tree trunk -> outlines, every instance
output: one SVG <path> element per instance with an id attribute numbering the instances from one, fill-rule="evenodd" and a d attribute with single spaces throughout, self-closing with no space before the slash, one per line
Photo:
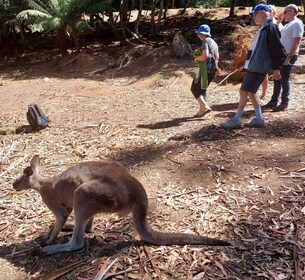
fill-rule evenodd
<path id="1" fill-rule="evenodd" d="M 235 4 L 235 0 L 230 0 L 230 10 L 229 17 L 234 17 L 235 13 L 234 14 Z"/>
<path id="2" fill-rule="evenodd" d="M 172 0 L 172 9 L 176 8 L 175 7 L 175 0 Z"/>
<path id="3" fill-rule="evenodd" d="M 125 24 L 127 21 L 128 2 L 128 0 L 122 0 L 120 3 L 120 7 L 119 11 L 120 19 L 121 32 L 122 36 L 121 42 L 125 45 L 127 41 L 127 38 L 125 28 Z"/>
<path id="4" fill-rule="evenodd" d="M 170 0 L 167 0 L 166 3 L 163 15 L 163 19 L 166 19 L 168 8 L 169 8 Z"/>
<path id="5" fill-rule="evenodd" d="M 139 27 L 141 20 L 141 16 L 143 8 L 143 0 L 140 0 L 139 3 L 138 13 L 137 18 L 135 22 L 135 25 L 134 30 L 135 34 L 139 35 Z"/>
<path id="6" fill-rule="evenodd" d="M 151 22 L 150 20 L 151 25 L 151 29 L 150 34 L 153 35 L 155 34 L 154 29 L 155 31 L 155 22 L 154 18 L 156 10 L 156 0 L 151 0 Z"/>
<path id="7" fill-rule="evenodd" d="M 128 15 L 128 5 L 129 1 L 127 0 L 121 0 L 120 3 L 120 7 L 119 11 L 120 15 L 120 21 L 124 23 L 125 24 L 127 22 L 128 18 L 127 13 Z"/>
<path id="8" fill-rule="evenodd" d="M 181 13 L 182 15 L 185 14 L 187 7 L 189 6 L 190 0 L 187 0 L 186 2 L 186 6 L 185 4 L 184 8 Z"/>
<path id="9" fill-rule="evenodd" d="M 80 51 L 80 44 L 77 32 L 74 27 L 71 27 L 72 31 L 72 36 L 77 53 L 78 52 Z"/>
<path id="10" fill-rule="evenodd" d="M 21 41 L 23 43 L 25 43 L 25 34 L 24 36 L 25 32 L 24 21 L 23 21 L 18 24 L 18 25 Z"/>
<path id="11" fill-rule="evenodd" d="M 60 29 L 57 30 L 57 38 L 61 55 L 63 56 L 67 55 L 68 42 L 66 34 L 66 28 L 65 26 Z"/>
<path id="12" fill-rule="evenodd" d="M 116 26 L 113 16 L 113 11 L 111 7 L 109 7 L 109 20 L 111 28 L 112 31 L 116 38 L 122 42 L 124 42 L 124 41 L 120 35 Z"/>
<path id="13" fill-rule="evenodd" d="M 155 35 L 157 35 L 159 31 L 159 28 L 161 24 L 161 20 L 163 12 L 164 2 L 164 0 L 161 0 L 160 3 L 159 11 L 158 16 L 158 21 L 156 26 Z"/>

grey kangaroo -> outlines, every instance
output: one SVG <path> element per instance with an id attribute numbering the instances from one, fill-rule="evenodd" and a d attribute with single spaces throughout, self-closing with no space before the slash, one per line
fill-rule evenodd
<path id="1" fill-rule="evenodd" d="M 84 237 L 85 231 L 91 229 L 94 215 L 101 212 L 110 213 L 117 213 L 121 215 L 126 215 L 132 212 L 134 225 L 142 240 L 150 244 L 157 245 L 184 245 L 188 244 L 199 245 L 230 246 L 231 244 L 227 241 L 202 236 L 193 234 L 173 233 L 165 233 L 154 230 L 150 227 L 147 220 L 148 202 L 146 191 L 140 182 L 128 172 L 124 166 L 117 162 L 106 162 L 100 161 L 79 163 L 67 169 L 54 177 L 48 178 L 43 177 L 38 174 L 38 169 L 40 165 L 39 155 L 35 155 L 32 159 L 29 166 L 24 169 L 23 173 L 13 184 L 14 190 L 19 191 L 29 189 L 33 189 L 39 192 L 43 201 L 56 217 L 56 220 L 44 238 L 46 246 L 40 249 L 40 253 L 47 255 L 65 251 L 71 251 L 79 249 L 84 246 Z M 75 223 L 71 240 L 64 244 L 50 245 L 55 239 L 65 224 L 68 217 L 74 208 Z"/>

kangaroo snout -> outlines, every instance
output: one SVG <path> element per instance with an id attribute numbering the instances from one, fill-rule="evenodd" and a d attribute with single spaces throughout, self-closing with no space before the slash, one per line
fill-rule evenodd
<path id="1" fill-rule="evenodd" d="M 13 189 L 17 191 L 21 191 L 23 189 L 19 188 L 18 180 L 14 182 L 13 183 Z"/>

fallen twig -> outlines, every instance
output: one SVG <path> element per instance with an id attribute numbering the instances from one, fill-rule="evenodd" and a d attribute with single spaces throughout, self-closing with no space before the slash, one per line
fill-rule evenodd
<path id="1" fill-rule="evenodd" d="M 293 246 L 293 259 L 295 271 L 295 279 L 297 280 L 301 280 L 299 273 L 299 261 L 297 249 L 298 249 L 296 244 L 298 244 L 298 238 L 299 240 L 298 231 L 298 224 L 295 225 L 296 230 L 295 239 L 295 244 Z"/>
<path id="2" fill-rule="evenodd" d="M 102 73 L 110 67 L 103 67 L 98 69 L 97 69 L 93 71 L 87 72 L 84 73 L 84 75 L 92 76 L 96 74 L 100 74 Z"/>
<path id="3" fill-rule="evenodd" d="M 107 279 L 103 277 L 105 276 L 105 275 L 109 270 L 115 263 L 118 259 L 117 257 L 116 259 L 109 264 L 106 268 L 101 270 L 94 278 L 94 280 L 98 280 Z"/>
<path id="4" fill-rule="evenodd" d="M 61 276 L 66 274 L 71 271 L 80 266 L 86 262 L 87 262 L 87 260 L 83 261 L 83 260 L 69 265 L 65 267 L 59 269 L 50 273 L 47 275 L 42 276 L 35 279 L 44 280 L 54 280 Z"/>
<path id="5" fill-rule="evenodd" d="M 228 277 L 228 273 L 226 271 L 224 267 L 219 261 L 215 260 L 214 259 L 215 264 L 221 271 L 226 278 Z"/>
<path id="6" fill-rule="evenodd" d="M 175 163 L 180 165 L 184 163 L 177 161 L 176 161 L 172 159 L 167 156 L 165 156 L 165 158 Z"/>
<path id="7" fill-rule="evenodd" d="M 279 176 L 282 178 L 305 178 L 305 174 L 302 174 L 298 172 L 290 172 L 289 175 L 285 175 Z"/>
<path id="8" fill-rule="evenodd" d="M 15 168 L 15 166 L 16 166 L 24 160 L 27 156 L 26 154 L 25 156 L 22 156 L 24 157 L 20 159 L 15 162 L 8 167 L 10 168 L 8 168 L 3 172 L 0 174 L 0 178 L 1 177 L 7 173 L 11 170 Z"/>
<path id="9" fill-rule="evenodd" d="M 220 85 L 232 75 L 238 71 L 240 71 L 239 67 L 238 69 L 237 69 L 230 73 L 222 80 L 211 89 L 210 91 L 212 91 L 217 87 Z"/>
<path id="10" fill-rule="evenodd" d="M 144 38 L 140 37 L 139 35 L 135 33 L 124 25 L 124 29 L 129 33 L 136 39 L 141 42 L 141 43 L 150 45 L 152 46 L 153 44 Z"/>
<path id="11" fill-rule="evenodd" d="M 198 193 L 198 190 L 192 190 L 185 192 L 171 196 L 173 198 L 180 197 L 184 195 L 187 195 L 191 193 Z"/>
<path id="12" fill-rule="evenodd" d="M 162 279 L 161 273 L 156 263 L 155 258 L 154 260 L 152 254 L 150 250 L 147 246 L 144 246 L 144 249 L 153 267 L 153 268 L 159 279 Z"/>
<path id="13" fill-rule="evenodd" d="M 13 149 L 13 148 L 18 140 L 15 140 L 13 139 L 10 144 L 7 153 L 6 151 L 6 155 L 5 153 L 0 161 L 0 164 L 4 163 L 5 159 L 6 159 Z M 2 155 L 4 151 L 4 147 L 2 150 L 1 148 L 0 155 Z M 20 137 L 19 138 L 20 140 Z"/>
<path id="14" fill-rule="evenodd" d="M 117 273 L 110 274 L 106 276 L 103 280 L 110 279 L 111 279 L 116 276 L 128 273 L 129 272 L 140 270 L 143 267 L 138 267 L 140 268 L 129 268 L 125 270 L 117 272 Z"/>

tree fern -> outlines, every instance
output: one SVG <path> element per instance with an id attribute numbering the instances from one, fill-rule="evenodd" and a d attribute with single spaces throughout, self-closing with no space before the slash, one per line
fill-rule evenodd
<path id="1" fill-rule="evenodd" d="M 41 0 L 28 0 L 27 2 L 30 9 L 38 11 L 45 13 L 49 13 L 48 14 L 52 15 L 53 11 L 52 10 L 48 4 L 49 1 Z M 46 2 L 48 3 L 45 3 Z"/>
<path id="2" fill-rule="evenodd" d="M 73 37 L 76 46 L 79 46 L 76 32 L 80 31 L 91 27 L 84 21 L 82 21 L 81 17 L 83 13 L 96 13 L 103 12 L 107 5 L 111 4 L 112 0 L 27 0 L 30 10 L 26 10 L 18 14 L 16 18 L 24 24 L 31 24 L 31 28 L 33 32 L 38 31 L 36 32 L 52 31 L 52 30 L 56 31 L 60 41 L 64 45 L 66 45 L 63 38 L 69 33 L 68 30 L 73 30 Z M 61 52 L 64 51 L 62 46 Z"/>
<path id="3" fill-rule="evenodd" d="M 26 10 L 21 12 L 16 16 L 17 23 L 18 22 L 22 22 L 23 20 L 26 24 L 30 24 L 36 21 L 38 21 L 42 20 L 46 18 L 51 18 L 51 15 L 48 15 L 50 14 L 39 11 L 30 10 Z"/>

